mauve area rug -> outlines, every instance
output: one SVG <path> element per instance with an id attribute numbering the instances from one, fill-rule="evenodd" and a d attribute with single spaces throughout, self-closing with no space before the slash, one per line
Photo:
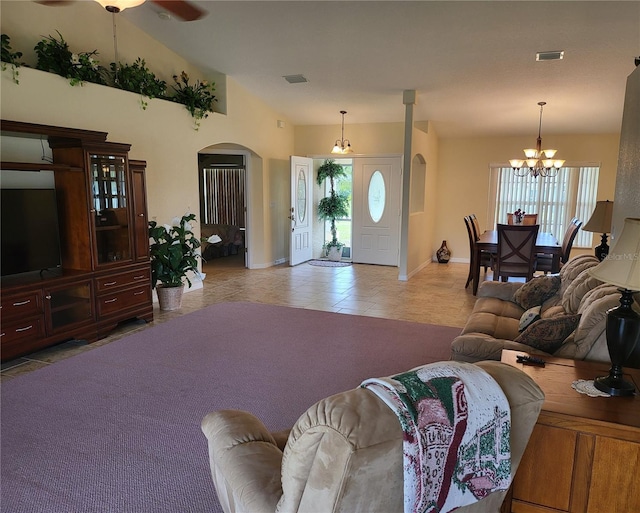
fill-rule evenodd
<path id="1" fill-rule="evenodd" d="M 364 378 L 390 375 L 426 363 L 448 359 L 451 340 L 461 331 L 457 328 L 251 303 L 224 303 L 176 318 L 2 384 L 1 439 L 1 508 L 3 512 L 76 513 L 221 512 L 210 476 L 206 440 L 200 429 L 201 419 L 210 411 L 230 408 L 251 411 L 273 431 L 291 427 L 298 417 L 317 400 L 337 392 L 357 387 Z"/>

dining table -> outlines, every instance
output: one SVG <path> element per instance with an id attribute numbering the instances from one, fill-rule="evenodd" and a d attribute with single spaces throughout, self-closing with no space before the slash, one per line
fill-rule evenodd
<path id="1" fill-rule="evenodd" d="M 474 246 L 473 287 L 473 294 L 476 295 L 478 290 L 480 275 L 480 271 L 481 251 L 487 251 L 493 253 L 497 253 L 498 241 L 498 230 L 487 230 L 480 235 Z M 535 253 L 549 254 L 552 255 L 552 264 L 551 273 L 557 273 L 560 269 L 560 261 L 562 250 L 561 244 L 552 233 L 539 232 L 537 236 L 535 248 Z"/>

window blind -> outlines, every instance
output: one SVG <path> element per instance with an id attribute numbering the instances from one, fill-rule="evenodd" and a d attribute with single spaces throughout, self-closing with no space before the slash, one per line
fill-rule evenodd
<path id="1" fill-rule="evenodd" d="M 492 177 L 490 181 L 495 191 L 491 194 L 496 199 L 490 217 L 491 224 L 507 224 L 507 214 L 520 209 L 528 213 L 537 213 L 541 232 L 550 232 L 561 241 L 570 221 L 575 216 L 585 224 L 595 208 L 599 173 L 599 166 L 562 167 L 555 177 L 534 177 L 530 175 L 523 177 L 516 176 L 510 167 L 491 167 Z M 592 233 L 580 230 L 574 241 L 575 247 L 592 247 Z"/>

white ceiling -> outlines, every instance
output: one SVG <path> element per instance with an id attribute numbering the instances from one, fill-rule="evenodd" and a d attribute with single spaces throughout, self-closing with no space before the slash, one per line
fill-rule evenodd
<path id="1" fill-rule="evenodd" d="M 150 2 L 120 13 L 162 43 L 199 66 L 225 73 L 297 125 L 340 124 L 340 110 L 346 110 L 345 124 L 404 121 L 403 90 L 417 90 L 416 121 L 433 121 L 440 136 L 491 135 L 537 135 L 540 101 L 545 101 L 542 134 L 572 133 L 617 133 L 620 129 L 627 76 L 635 69 L 634 58 L 640 56 L 640 1 L 320 1 L 193 1 L 209 13 L 199 21 L 162 20 L 157 14 L 159 8 Z M 536 51 L 565 50 L 565 60 L 539 62 L 535 60 Z M 303 73 L 309 83 L 289 84 L 282 76 Z"/>

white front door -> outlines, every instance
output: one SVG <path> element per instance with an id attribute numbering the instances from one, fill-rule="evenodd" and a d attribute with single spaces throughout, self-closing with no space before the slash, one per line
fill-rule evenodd
<path id="1" fill-rule="evenodd" d="M 400 156 L 395 158 L 356 158 L 353 162 L 353 209 L 352 262 L 359 263 L 398 266 L 399 261 L 402 173 Z"/>
<path id="2" fill-rule="evenodd" d="M 289 264 L 293 266 L 312 259 L 312 230 L 313 224 L 312 217 L 313 207 L 312 203 L 313 193 L 313 160 L 309 158 L 291 156 L 291 206 L 290 210 L 291 230 Z"/>

